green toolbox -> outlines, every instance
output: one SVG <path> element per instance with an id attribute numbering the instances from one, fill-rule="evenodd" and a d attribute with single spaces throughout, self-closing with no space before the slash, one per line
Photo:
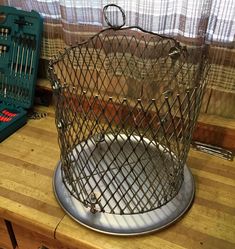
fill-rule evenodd
<path id="1" fill-rule="evenodd" d="M 29 12 L 7 6 L 0 6 L 0 142 L 10 135 L 27 122 L 27 109 L 31 108 L 33 104 L 35 87 L 40 51 L 43 22 L 42 17 L 37 12 L 33 11 Z"/>

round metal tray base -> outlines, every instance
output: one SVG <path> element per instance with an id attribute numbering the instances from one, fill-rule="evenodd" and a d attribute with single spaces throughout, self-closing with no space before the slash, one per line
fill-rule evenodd
<path id="1" fill-rule="evenodd" d="M 61 169 L 61 162 L 59 162 L 55 172 L 53 182 L 54 190 L 57 200 L 68 215 L 81 224 L 96 231 L 108 234 L 121 235 L 134 235 L 150 233 L 164 228 L 176 221 L 186 212 L 191 205 L 194 198 L 195 188 L 193 176 L 187 166 L 184 167 L 184 180 L 178 193 L 171 201 L 159 208 L 145 213 L 128 215 L 121 215 L 97 212 L 96 214 L 91 213 L 89 208 L 84 207 L 84 205 L 71 195 L 65 186 L 62 180 Z"/>

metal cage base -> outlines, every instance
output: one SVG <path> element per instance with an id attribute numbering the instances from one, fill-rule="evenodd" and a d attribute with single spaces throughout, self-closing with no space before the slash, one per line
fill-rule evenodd
<path id="1" fill-rule="evenodd" d="M 55 195 L 58 201 L 67 214 L 71 216 L 75 220 L 85 226 L 97 231 L 108 234 L 119 235 L 135 235 L 149 233 L 166 227 L 180 218 L 188 209 L 191 205 L 194 198 L 195 190 L 194 179 L 189 169 L 185 164 L 184 169 L 184 180 L 178 193 L 173 199 L 166 204 L 156 209 L 147 212 L 135 214 L 124 214 L 124 215 L 99 212 L 93 213 L 74 197 L 71 194 L 64 184 L 62 179 L 61 168 L 61 163 L 60 161 L 56 169 L 53 182 Z"/>

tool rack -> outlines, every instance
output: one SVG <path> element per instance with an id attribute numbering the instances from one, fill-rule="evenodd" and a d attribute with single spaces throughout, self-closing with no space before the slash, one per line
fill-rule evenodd
<path id="1" fill-rule="evenodd" d="M 27 109 L 31 108 L 33 104 L 35 85 L 37 74 L 43 21 L 40 15 L 34 11 L 29 12 L 7 6 L 0 6 L 0 142 L 10 135 L 27 122 Z"/>

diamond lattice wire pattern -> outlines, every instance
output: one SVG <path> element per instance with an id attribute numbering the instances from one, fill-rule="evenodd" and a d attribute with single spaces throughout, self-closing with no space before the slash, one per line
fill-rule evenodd
<path id="1" fill-rule="evenodd" d="M 173 39 L 129 28 L 115 29 L 110 28 L 99 33 L 84 43 L 68 48 L 51 62 L 49 71 L 56 99 L 56 123 L 58 128 L 59 142 L 61 151 L 62 173 L 64 183 L 71 194 L 93 212 L 97 211 L 118 214 L 127 214 L 142 213 L 158 208 L 170 201 L 178 192 L 183 181 L 183 171 L 189 148 L 192 132 L 198 115 L 204 88 L 203 74 L 205 63 L 204 49 L 200 47 L 191 47 L 186 49 Z"/>

